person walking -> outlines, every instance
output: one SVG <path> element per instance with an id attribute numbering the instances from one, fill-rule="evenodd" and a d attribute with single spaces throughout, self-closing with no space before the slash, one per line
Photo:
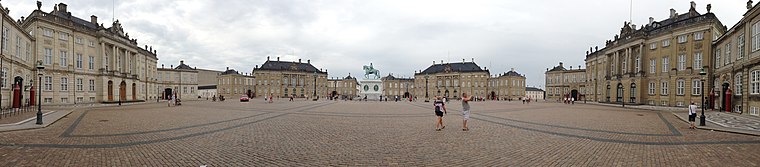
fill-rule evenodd
<path id="1" fill-rule="evenodd" d="M 689 109 L 688 116 L 688 120 L 690 124 L 690 129 L 696 129 L 695 123 L 696 115 L 697 105 L 692 101 L 688 108 Z"/>
<path id="2" fill-rule="evenodd" d="M 462 102 L 463 110 L 462 108 L 463 122 L 463 126 L 462 130 L 464 131 L 468 131 L 469 129 L 467 125 L 467 122 L 470 116 L 470 108 L 469 101 L 473 100 L 472 99 L 472 96 L 469 96 L 465 93 L 463 93 L 462 96 Z"/>
<path id="3" fill-rule="evenodd" d="M 436 131 L 439 131 L 445 128 L 445 127 L 442 122 L 442 119 L 443 115 L 447 113 L 446 111 L 445 104 L 442 100 L 441 97 L 436 96 L 435 99 L 435 101 L 433 102 L 435 114 L 437 117 L 437 119 L 435 125 Z"/>
<path id="4" fill-rule="evenodd" d="M 273 103 L 273 94 L 270 94 L 268 97 L 268 101 L 269 103 Z"/>

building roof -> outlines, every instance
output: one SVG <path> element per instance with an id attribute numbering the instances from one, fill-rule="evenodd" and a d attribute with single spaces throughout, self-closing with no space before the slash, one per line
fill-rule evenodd
<path id="1" fill-rule="evenodd" d="M 423 71 L 416 74 L 433 74 L 438 73 L 459 72 L 488 72 L 488 70 L 483 69 L 475 63 L 473 62 L 463 62 L 459 63 L 450 63 L 436 64 L 432 65 Z"/>
<path id="2" fill-rule="evenodd" d="M 553 67 L 552 69 L 548 70 L 548 72 L 558 71 L 562 71 L 567 70 L 567 69 L 563 67 L 563 63 L 561 61 L 558 66 Z"/>
<path id="3" fill-rule="evenodd" d="M 175 69 L 190 70 L 195 70 L 195 69 L 183 63 L 185 62 L 181 60 L 179 65 L 176 67 L 175 68 Z"/>
<path id="4" fill-rule="evenodd" d="M 234 70 L 235 69 L 231 69 L 228 67 L 227 66 L 227 70 L 219 74 L 222 75 L 228 75 L 235 74 L 239 74 L 238 71 Z"/>
<path id="5" fill-rule="evenodd" d="M 532 87 L 526 87 L 526 91 L 539 91 L 543 92 L 544 90 L 538 88 Z"/>
<path id="6" fill-rule="evenodd" d="M 525 77 L 521 74 L 520 74 L 513 69 L 511 69 L 511 70 L 500 75 L 498 76 L 501 77 L 508 77 L 512 76 L 519 77 Z"/>
<path id="7" fill-rule="evenodd" d="M 327 74 L 327 72 L 326 71 L 322 71 L 313 66 L 312 64 L 308 63 L 295 62 L 283 61 L 272 61 L 268 60 L 260 67 L 255 68 L 254 71 L 259 70 L 281 71 L 294 71 L 301 72 L 314 73 L 314 72 L 322 74 Z"/>
<path id="8" fill-rule="evenodd" d="M 217 89 L 217 85 L 208 85 L 206 86 L 198 86 L 198 90 L 204 90 L 213 89 Z"/>
<path id="9" fill-rule="evenodd" d="M 412 78 L 400 78 L 393 76 L 390 72 L 389 75 L 381 78 L 381 80 L 415 80 Z"/>

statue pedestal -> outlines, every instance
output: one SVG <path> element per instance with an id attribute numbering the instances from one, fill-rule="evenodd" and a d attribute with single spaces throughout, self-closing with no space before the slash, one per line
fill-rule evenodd
<path id="1" fill-rule="evenodd" d="M 359 80 L 360 88 L 359 95 L 359 99 L 363 100 L 366 97 L 367 100 L 376 101 L 380 100 L 380 96 L 382 95 L 383 88 L 382 81 L 380 80 L 361 80 L 360 82 Z"/>

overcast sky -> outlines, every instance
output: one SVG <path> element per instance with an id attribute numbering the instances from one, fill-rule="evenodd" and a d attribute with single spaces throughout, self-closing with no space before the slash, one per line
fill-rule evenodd
<path id="1" fill-rule="evenodd" d="M 475 60 L 477 64 L 490 70 L 493 75 L 513 69 L 527 76 L 527 85 L 544 87 L 544 71 L 562 61 L 568 66 L 584 65 L 585 52 L 591 46 L 601 45 L 620 31 L 624 21 L 630 20 L 631 0 L 493 0 L 460 1 L 446 0 L 303 0 L 191 0 L 181 1 L 127 0 L 70 0 L 58 1 L 44 0 L 42 10 L 48 12 L 52 11 L 53 5 L 62 2 L 68 4 L 68 10 L 75 16 L 88 20 L 90 15 L 95 15 L 108 27 L 114 17 L 120 21 L 125 31 L 138 40 L 139 46 L 149 45 L 158 51 L 159 65 L 177 65 L 181 59 L 188 65 L 206 69 L 224 70 L 226 66 L 249 74 L 254 66 L 263 64 L 267 57 L 290 61 L 309 60 L 318 68 L 327 68 L 330 77 L 360 76 L 361 66 L 371 63 L 385 75 L 389 73 L 402 77 L 412 77 L 415 70 L 424 70 L 435 61 L 456 62 Z M 689 0 L 633 0 L 633 23 L 639 26 L 647 23 L 650 16 L 660 21 L 668 17 L 670 7 L 681 13 L 688 12 Z M 746 0 L 696 0 L 698 13 L 706 13 L 705 5 L 712 2 L 712 11 L 729 28 L 739 20 L 746 10 Z M 36 7 L 36 0 L 3 0 L 2 5 L 9 8 L 14 19 L 29 15 Z"/>

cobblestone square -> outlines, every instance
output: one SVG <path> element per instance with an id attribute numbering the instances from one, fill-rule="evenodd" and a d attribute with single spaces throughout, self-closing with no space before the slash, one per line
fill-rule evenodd
<path id="1" fill-rule="evenodd" d="M 756 166 L 760 165 L 760 137 L 721 132 L 688 129 L 688 125 L 667 111 L 635 110 L 578 103 L 574 105 L 538 102 L 529 103 L 497 101 L 472 102 L 472 117 L 469 123 L 470 131 L 461 131 L 460 101 L 452 101 L 446 105 L 450 112 L 443 117 L 446 128 L 441 131 L 434 131 L 434 117 L 431 103 L 415 102 L 301 101 L 289 102 L 283 98 L 270 104 L 255 99 L 248 103 L 228 102 L 188 101 L 177 107 L 167 107 L 165 103 L 151 103 L 110 107 L 101 107 L 78 109 L 47 128 L 0 133 L 0 166 L 274 166 Z"/>

